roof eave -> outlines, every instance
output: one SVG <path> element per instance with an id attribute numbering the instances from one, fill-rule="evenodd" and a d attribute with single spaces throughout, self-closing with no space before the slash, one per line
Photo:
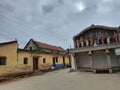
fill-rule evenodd
<path id="1" fill-rule="evenodd" d="M 88 27 L 83 30 L 79 33 L 73 37 L 73 40 L 75 40 L 75 39 L 86 31 L 94 28 L 102 28 L 110 30 L 118 30 L 116 31 L 120 30 L 120 28 L 114 27 L 108 27 L 96 25 L 92 25 Z"/>

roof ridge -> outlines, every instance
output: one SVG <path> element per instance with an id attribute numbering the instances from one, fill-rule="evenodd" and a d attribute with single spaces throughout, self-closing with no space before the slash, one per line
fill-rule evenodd
<path id="1" fill-rule="evenodd" d="M 4 42 L 0 43 L 0 45 L 3 44 L 8 44 L 13 43 L 17 43 L 17 40 L 12 41 Z"/>
<path id="2" fill-rule="evenodd" d="M 40 41 L 33 40 L 38 47 L 40 47 L 48 49 L 60 51 L 64 51 L 64 49 L 62 47 L 49 44 L 42 42 L 38 42 Z"/>
<path id="3" fill-rule="evenodd" d="M 44 44 L 51 46 L 62 48 L 63 47 L 53 45 L 46 43 L 34 40 L 36 42 Z"/>
<path id="4" fill-rule="evenodd" d="M 74 36 L 73 39 L 74 39 L 82 33 L 90 29 L 97 28 L 110 29 L 108 30 L 116 29 L 120 29 L 119 27 L 114 27 L 102 25 L 96 25 L 92 24 L 92 25 L 87 27 Z"/>
<path id="5" fill-rule="evenodd" d="M 119 28 L 117 27 L 110 26 L 104 25 L 96 25 L 92 24 L 91 26 L 95 27 L 93 26 L 97 27 L 96 26 L 104 27 L 113 28 Z"/>

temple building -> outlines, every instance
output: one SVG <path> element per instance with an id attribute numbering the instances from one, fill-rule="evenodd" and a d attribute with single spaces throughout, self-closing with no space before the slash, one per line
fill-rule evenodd
<path id="1" fill-rule="evenodd" d="M 86 28 L 79 33 L 73 37 L 74 47 L 74 48 L 69 51 L 71 53 L 72 65 L 72 69 L 76 70 L 79 69 L 90 70 L 96 73 L 96 71 L 101 70 L 108 70 L 110 74 L 111 73 L 115 70 L 120 68 L 120 27 L 111 27 L 99 25 L 91 25 L 91 26 Z"/>

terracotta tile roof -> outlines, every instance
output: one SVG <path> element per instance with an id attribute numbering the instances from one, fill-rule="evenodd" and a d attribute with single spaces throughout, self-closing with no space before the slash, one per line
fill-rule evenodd
<path id="1" fill-rule="evenodd" d="M 64 51 L 64 49 L 60 47 L 51 45 L 44 43 L 36 41 L 33 42 L 37 45 L 36 46 L 47 49 L 59 51 Z"/>
<path id="2" fill-rule="evenodd" d="M 86 28 L 79 33 L 73 37 L 73 39 L 77 38 L 79 36 L 85 32 L 85 31 L 96 28 L 106 29 L 111 30 L 120 30 L 120 27 L 113 27 L 101 25 L 93 25 L 92 23 L 92 25 Z"/>

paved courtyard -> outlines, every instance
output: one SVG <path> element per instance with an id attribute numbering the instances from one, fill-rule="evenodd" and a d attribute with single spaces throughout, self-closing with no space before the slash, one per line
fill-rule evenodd
<path id="1" fill-rule="evenodd" d="M 32 77 L 19 80 L 7 83 L 1 84 L 0 86 L 0 90 L 120 90 L 120 73 L 110 74 L 96 74 L 89 72 L 76 72 L 68 73 L 69 69 L 63 69 L 65 70 L 53 71 L 55 72 L 50 72 L 46 74 L 38 76 L 34 76 Z"/>

